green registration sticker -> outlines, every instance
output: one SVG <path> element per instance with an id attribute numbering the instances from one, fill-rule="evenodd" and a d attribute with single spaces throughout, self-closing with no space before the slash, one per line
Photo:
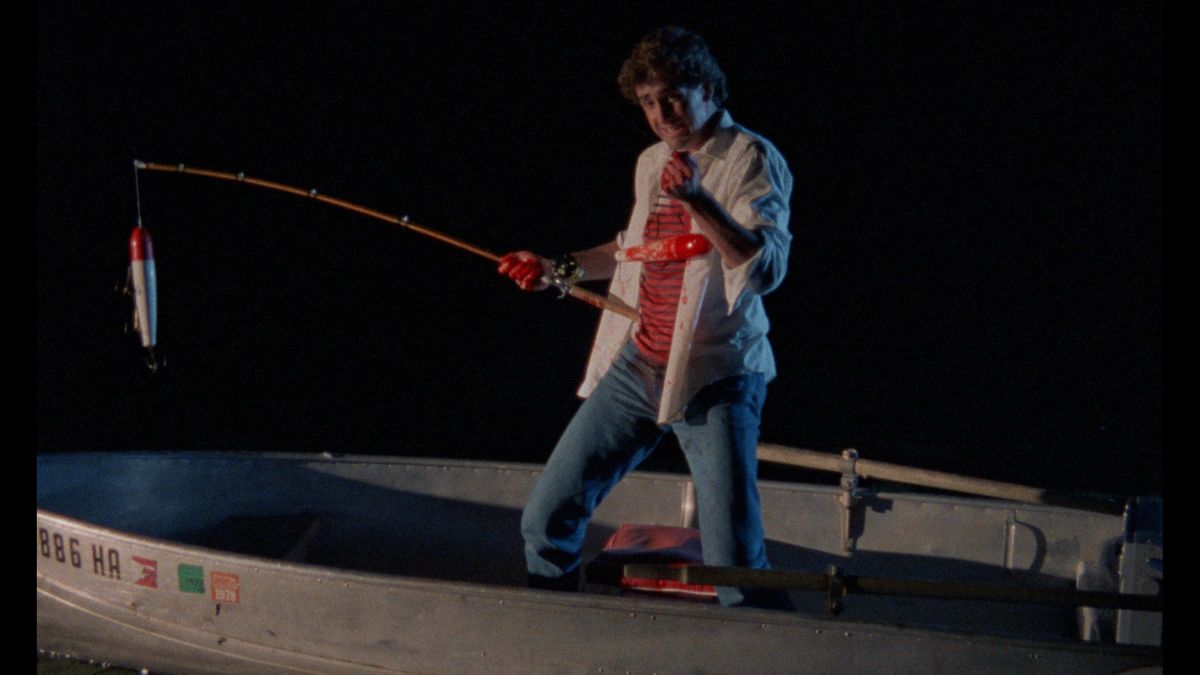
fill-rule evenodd
<path id="1" fill-rule="evenodd" d="M 205 592 L 204 577 L 204 571 L 201 566 L 185 564 L 180 563 L 178 567 L 179 590 L 183 592 L 203 594 Z"/>

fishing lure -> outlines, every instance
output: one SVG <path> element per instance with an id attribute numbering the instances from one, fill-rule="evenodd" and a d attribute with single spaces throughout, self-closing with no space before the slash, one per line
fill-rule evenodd
<path id="1" fill-rule="evenodd" d="M 140 195 L 135 162 L 135 190 L 137 194 L 138 210 L 137 224 L 132 231 L 128 240 L 130 262 L 123 293 L 133 298 L 132 330 L 138 334 L 141 346 L 147 350 L 147 365 L 153 373 L 166 362 L 154 353 L 157 342 L 157 278 L 152 239 L 148 230 L 143 226 L 140 208 Z"/>

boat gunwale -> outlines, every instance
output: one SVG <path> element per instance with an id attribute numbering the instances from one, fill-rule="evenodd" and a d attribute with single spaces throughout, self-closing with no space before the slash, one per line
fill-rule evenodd
<path id="1" fill-rule="evenodd" d="M 271 452 L 227 450 L 137 450 L 122 451 L 46 452 L 37 454 L 37 459 L 47 458 L 57 460 L 93 457 L 109 459 L 116 457 L 123 459 L 219 460 L 244 459 L 258 461 L 286 461 L 302 464 L 311 462 L 356 465 L 377 465 L 439 467 L 534 474 L 541 473 L 543 464 L 531 462 L 510 462 L 482 459 L 467 459 L 389 455 Z M 947 494 L 942 492 L 922 492 L 920 486 L 906 486 L 900 490 L 871 489 L 869 493 L 873 498 L 947 505 L 969 505 L 979 507 L 1049 513 L 1066 513 L 1103 519 L 1123 519 L 1119 515 L 1066 506 L 1035 503 L 976 495 Z M 835 485 L 760 479 L 758 483 L 759 490 L 790 492 L 801 491 L 814 494 L 839 495 L 845 490 Z M 690 475 L 682 472 L 635 470 L 627 474 L 622 480 L 635 479 L 678 483 L 682 486 L 692 481 Z M 897 485 L 895 481 L 879 479 L 879 483 Z"/>

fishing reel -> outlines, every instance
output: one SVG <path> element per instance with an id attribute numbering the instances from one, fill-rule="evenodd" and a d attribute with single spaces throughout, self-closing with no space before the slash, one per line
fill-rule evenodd
<path id="1" fill-rule="evenodd" d="M 560 299 L 566 296 L 575 282 L 583 277 L 584 271 L 572 254 L 568 253 L 554 259 L 551 268 L 551 275 L 546 279 L 550 285 L 558 290 Z"/>

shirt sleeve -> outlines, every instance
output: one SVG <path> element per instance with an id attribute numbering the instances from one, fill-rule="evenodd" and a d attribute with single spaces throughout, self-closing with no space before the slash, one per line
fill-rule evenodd
<path id="1" fill-rule="evenodd" d="M 761 234 L 763 245 L 752 258 L 734 268 L 726 267 L 722 261 L 726 300 L 730 313 L 743 292 L 747 291 L 762 295 L 770 292 L 779 286 L 786 274 L 788 255 L 792 236 L 788 230 L 792 176 L 783 158 L 774 148 L 760 142 L 750 144 L 736 160 L 729 179 L 738 181 L 725 206 L 734 221 Z"/>

